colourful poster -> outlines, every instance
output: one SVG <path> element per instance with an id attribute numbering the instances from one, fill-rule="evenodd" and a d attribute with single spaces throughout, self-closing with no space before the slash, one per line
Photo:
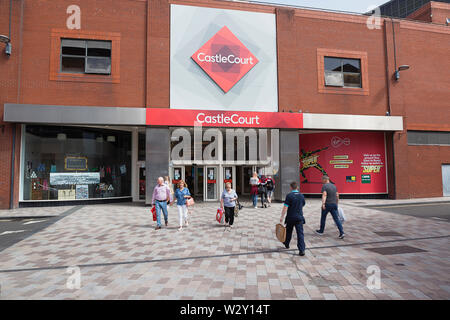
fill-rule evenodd
<path id="1" fill-rule="evenodd" d="M 336 185 L 339 193 L 344 194 L 380 194 L 387 193 L 387 175 L 384 132 L 330 132 L 328 133 L 299 134 L 300 150 L 300 177 L 301 191 L 306 194 L 318 194 L 321 190 L 321 177 L 325 174 L 329 176 L 331 181 Z"/>

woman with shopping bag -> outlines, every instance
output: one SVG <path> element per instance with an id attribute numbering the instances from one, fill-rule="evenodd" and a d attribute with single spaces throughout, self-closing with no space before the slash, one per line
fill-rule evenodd
<path id="1" fill-rule="evenodd" d="M 227 182 L 225 185 L 225 189 L 222 194 L 221 197 L 221 209 L 225 209 L 225 227 L 229 227 L 231 229 L 234 221 L 234 217 L 235 211 L 236 201 L 238 198 L 237 194 L 231 187 L 231 183 Z"/>
<path id="2" fill-rule="evenodd" d="M 181 231 L 183 228 L 183 221 L 186 227 L 187 226 L 189 225 L 188 216 L 188 212 L 187 203 L 192 198 L 188 188 L 187 187 L 186 183 L 182 180 L 181 179 L 178 183 L 178 187 L 174 193 L 174 197 L 177 203 L 177 207 L 179 215 L 179 224 L 180 226 L 178 230 Z"/>

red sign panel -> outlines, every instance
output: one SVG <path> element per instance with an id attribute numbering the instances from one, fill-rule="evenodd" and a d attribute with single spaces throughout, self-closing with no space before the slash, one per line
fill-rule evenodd
<path id="1" fill-rule="evenodd" d="M 300 173 L 301 191 L 305 193 L 316 194 L 321 192 L 321 178 L 325 173 L 337 187 L 338 192 L 344 194 L 380 194 L 387 193 L 387 176 L 384 133 L 374 132 L 331 132 L 333 133 L 299 134 L 300 150 Z"/>
<path id="2" fill-rule="evenodd" d="M 191 57 L 226 94 L 237 82 L 259 62 L 258 60 L 226 26 L 219 31 L 196 52 Z"/>
<path id="3" fill-rule="evenodd" d="M 186 126 L 191 127 L 197 124 L 206 127 L 225 127 L 248 128 L 286 128 L 299 129 L 303 128 L 303 114 L 299 113 L 265 112 L 222 111 L 190 110 L 173 109 L 151 108 L 147 108 L 146 113 L 146 124 L 157 126 Z"/>

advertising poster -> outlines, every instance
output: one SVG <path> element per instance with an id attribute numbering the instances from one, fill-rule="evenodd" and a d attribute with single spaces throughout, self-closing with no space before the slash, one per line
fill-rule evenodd
<path id="1" fill-rule="evenodd" d="M 321 177 L 325 174 L 329 176 L 331 181 L 336 185 L 339 193 L 344 194 L 380 194 L 387 193 L 387 175 L 384 133 L 374 132 L 332 132 L 326 133 L 299 134 L 300 151 L 299 155 L 300 165 L 300 183 L 302 192 L 308 194 L 318 194 L 322 190 Z"/>
<path id="2" fill-rule="evenodd" d="M 76 185 L 76 199 L 80 199 L 84 200 L 89 198 L 89 192 L 88 185 Z"/>

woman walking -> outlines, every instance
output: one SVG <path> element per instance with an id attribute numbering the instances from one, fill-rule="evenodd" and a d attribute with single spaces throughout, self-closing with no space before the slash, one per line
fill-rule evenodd
<path id="1" fill-rule="evenodd" d="M 225 186 L 225 190 L 223 192 L 221 196 L 221 208 L 225 210 L 225 227 L 229 226 L 231 230 L 234 221 L 234 212 L 236 204 L 236 200 L 238 199 L 237 193 L 231 188 L 231 183 L 227 182 Z"/>
<path id="2" fill-rule="evenodd" d="M 267 208 L 267 185 L 266 187 L 267 181 L 265 175 L 262 175 L 260 180 L 260 184 L 258 186 L 258 192 L 261 198 L 261 204 L 262 204 L 261 208 Z"/>
<path id="3" fill-rule="evenodd" d="M 257 172 L 254 172 L 252 178 L 250 178 L 251 192 L 251 196 L 254 208 L 257 208 L 258 194 L 258 190 L 259 180 Z"/>
<path id="4" fill-rule="evenodd" d="M 178 187 L 175 192 L 175 198 L 177 202 L 177 206 L 179 217 L 179 224 L 180 226 L 178 230 L 181 231 L 183 228 L 183 222 L 185 223 L 185 227 L 189 225 L 188 218 L 188 210 L 186 204 L 186 200 L 191 197 L 191 195 L 188 188 L 187 187 L 186 183 L 182 180 L 181 179 L 178 183 Z"/>

